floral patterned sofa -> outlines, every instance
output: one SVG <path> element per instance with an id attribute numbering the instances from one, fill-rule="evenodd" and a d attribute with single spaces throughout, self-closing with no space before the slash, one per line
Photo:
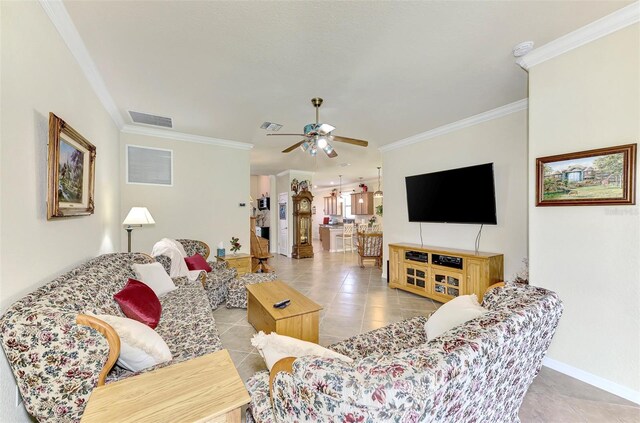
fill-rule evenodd
<path id="1" fill-rule="evenodd" d="M 290 370 L 272 372 L 271 387 L 269 372 L 259 372 L 248 381 L 251 400 L 247 421 L 267 422 L 286 421 L 304 422 L 519 422 L 518 411 L 529 386 L 538 372 L 563 310 L 562 304 L 555 293 L 540 288 L 518 284 L 508 284 L 504 287 L 491 289 L 485 294 L 483 304 L 490 312 L 456 327 L 427 343 L 424 329 L 425 317 L 417 317 L 348 339 L 328 347 L 353 358 L 353 364 L 330 358 L 302 357 L 295 360 Z"/>
<path id="2" fill-rule="evenodd" d="M 227 300 L 228 290 L 228 285 L 237 277 L 237 269 L 233 268 L 229 268 L 227 262 L 207 261 L 213 270 L 207 274 L 204 284 L 211 307 L 214 310 L 221 304 Z M 203 241 L 187 239 L 177 239 L 182 245 L 187 255 L 191 256 L 197 253 L 201 255 L 205 260 L 208 259 L 210 252 L 209 246 Z M 154 258 L 163 265 L 168 274 L 170 274 L 171 260 L 168 256 L 160 255 Z"/>
<path id="3" fill-rule="evenodd" d="M 88 313 L 124 316 L 112 296 L 123 288 L 129 278 L 135 278 L 132 263 L 152 263 L 154 258 L 142 253 L 113 253 L 99 256 L 62 275 L 13 304 L 0 319 L 0 336 L 2 345 L 15 377 L 27 411 L 39 421 L 62 422 L 79 422 L 92 390 L 99 384 L 124 378 L 136 374 L 118 367 L 111 368 L 118 354 L 118 346 L 110 345 L 106 337 L 101 334 L 101 320 L 84 316 Z M 206 294 L 200 280 L 191 283 L 185 278 L 175 278 L 174 282 L 178 288 L 161 297 L 162 316 L 156 331 L 166 341 L 174 360 L 145 370 L 151 370 L 219 350 L 222 346 L 218 332 Z"/>

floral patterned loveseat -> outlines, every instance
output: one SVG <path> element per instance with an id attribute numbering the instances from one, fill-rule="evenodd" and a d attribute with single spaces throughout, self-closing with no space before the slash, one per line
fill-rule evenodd
<path id="1" fill-rule="evenodd" d="M 248 382 L 251 400 L 247 421 L 268 422 L 473 422 L 519 422 L 518 411 L 529 386 L 538 372 L 563 310 L 562 304 L 555 293 L 540 288 L 518 284 L 508 284 L 504 287 L 491 289 L 485 294 L 483 304 L 490 312 L 457 327 L 428 342 L 424 330 L 425 317 L 417 317 L 348 339 L 328 347 L 353 358 L 353 364 L 330 358 L 302 357 L 295 360 L 291 369 L 273 373 L 270 392 L 270 375 L 266 371 L 255 374 Z"/>
<path id="2" fill-rule="evenodd" d="M 27 411 L 39 421 L 56 422 L 79 422 L 92 390 L 100 383 L 117 380 L 136 374 L 118 367 L 110 368 L 117 357 L 117 346 L 112 346 L 100 331 L 102 322 L 94 318 L 92 326 L 86 326 L 85 313 L 124 316 L 113 296 L 125 286 L 129 278 L 135 278 L 132 263 L 153 263 L 153 258 L 143 253 L 113 253 L 99 256 L 62 275 L 13 304 L 0 319 L 0 336 L 2 345 L 16 380 Z M 190 283 L 186 278 L 175 278 L 174 282 L 178 288 L 161 297 L 162 315 L 156 330 L 166 342 L 173 356 L 172 361 L 144 370 L 146 371 L 183 361 L 221 349 L 222 345 L 207 297 L 200 279 Z"/>
<path id="3" fill-rule="evenodd" d="M 227 262 L 207 261 L 213 271 L 207 273 L 204 285 L 212 309 L 216 309 L 221 304 L 227 300 L 229 286 L 233 280 L 237 278 L 237 269 L 233 268 L 229 268 Z M 210 254 L 210 247 L 203 241 L 187 239 L 177 239 L 182 245 L 187 256 L 192 256 L 198 252 L 206 261 Z M 168 274 L 170 274 L 171 264 L 171 258 L 164 255 L 159 255 L 154 258 L 162 264 Z"/>

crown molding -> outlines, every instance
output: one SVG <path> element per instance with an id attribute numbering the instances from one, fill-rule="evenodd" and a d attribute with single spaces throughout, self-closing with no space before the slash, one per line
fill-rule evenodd
<path id="1" fill-rule="evenodd" d="M 528 99 L 523 99 L 458 121 L 445 125 L 441 126 L 425 132 L 418 134 L 409 137 L 380 147 L 378 151 L 385 152 L 408 146 L 417 143 L 421 142 L 481 123 L 508 115 L 528 108 Z"/>
<path id="2" fill-rule="evenodd" d="M 532 67 L 586 44 L 608 35 L 633 24 L 640 22 L 640 2 L 636 1 L 604 17 L 550 42 L 532 51 L 516 61 L 523 69 L 528 70 Z"/>
<path id="3" fill-rule="evenodd" d="M 39 0 L 39 2 L 70 51 L 76 60 L 89 83 L 106 110 L 113 120 L 118 128 L 124 127 L 124 121 L 118 110 L 118 109 L 94 63 L 87 49 L 61 0 Z"/>
<path id="4" fill-rule="evenodd" d="M 313 176 L 315 173 L 316 172 L 308 171 L 293 169 L 287 169 L 285 170 L 280 172 L 275 175 L 278 176 L 283 176 L 292 172 L 303 173 L 310 175 L 308 176 Z"/>
<path id="5" fill-rule="evenodd" d="M 251 150 L 254 146 L 253 144 L 229 140 L 215 138 L 172 131 L 158 128 L 143 127 L 132 125 L 125 125 L 121 128 L 121 132 L 130 134 L 151 136 L 156 137 L 175 140 L 211 145 L 243 150 Z"/>

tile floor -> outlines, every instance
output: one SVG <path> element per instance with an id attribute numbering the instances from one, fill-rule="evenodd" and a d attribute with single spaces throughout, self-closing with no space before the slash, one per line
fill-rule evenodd
<path id="1" fill-rule="evenodd" d="M 280 279 L 286 282 L 324 307 L 321 313 L 320 334 L 320 344 L 327 345 L 360 333 L 378 328 L 390 323 L 418 315 L 426 315 L 437 309 L 440 303 L 402 291 L 389 289 L 385 280 L 381 278 L 381 271 L 369 264 L 363 269 L 358 266 L 356 254 L 323 252 L 318 243 L 314 247 L 315 255 L 313 259 L 292 260 L 283 256 L 277 256 L 270 260 Z M 520 418 L 523 423 L 544 422 L 624 422 L 635 423 L 640 422 L 640 406 L 543 366 L 541 372 L 531 386 L 520 411 Z M 223 346 L 228 349 L 241 377 L 245 381 L 257 371 L 266 369 L 262 360 L 250 343 L 250 339 L 255 332 L 247 321 L 245 309 L 227 309 L 223 306 L 214 311 L 214 316 L 221 335 Z"/>

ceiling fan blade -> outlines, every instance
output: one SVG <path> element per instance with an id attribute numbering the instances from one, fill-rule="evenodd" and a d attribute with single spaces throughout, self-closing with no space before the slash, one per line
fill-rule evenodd
<path id="1" fill-rule="evenodd" d="M 330 153 L 327 153 L 327 155 L 329 158 L 333 158 L 338 156 L 338 155 L 334 148 Z"/>
<path id="2" fill-rule="evenodd" d="M 333 135 L 333 140 L 345 143 L 347 143 L 359 146 L 366 147 L 368 146 L 368 141 L 345 137 Z"/>
<path id="3" fill-rule="evenodd" d="M 282 151 L 282 153 L 286 153 L 290 152 L 294 150 L 304 143 L 306 140 L 304 139 L 299 142 L 293 145 Z"/>
<path id="4" fill-rule="evenodd" d="M 276 133 L 271 133 L 269 134 L 265 134 L 268 136 L 304 136 L 302 137 L 307 136 L 304 134 L 299 134 L 285 133 L 279 134 L 281 133 L 275 134 Z"/>

